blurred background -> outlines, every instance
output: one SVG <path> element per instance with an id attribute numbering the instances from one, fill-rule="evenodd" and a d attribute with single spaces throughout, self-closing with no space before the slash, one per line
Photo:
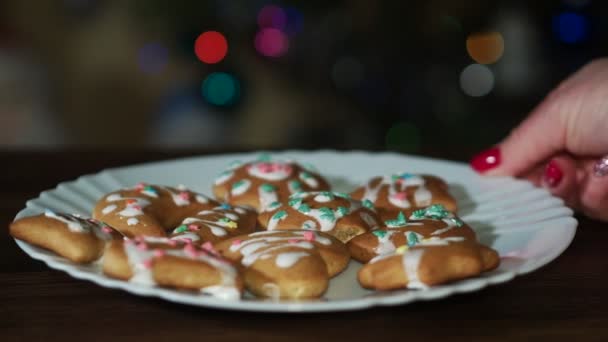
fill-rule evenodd
<path id="1" fill-rule="evenodd" d="M 513 128 L 557 83 L 585 63 L 608 52 L 608 3 L 597 0 L 513 1 L 317 1 L 210 0 L 206 1 L 116 0 L 3 0 L 0 6 L 0 148 L 64 148 L 68 147 L 137 148 L 223 148 L 324 148 L 387 149 L 416 154 L 436 148 L 473 151 L 496 142 Z"/>

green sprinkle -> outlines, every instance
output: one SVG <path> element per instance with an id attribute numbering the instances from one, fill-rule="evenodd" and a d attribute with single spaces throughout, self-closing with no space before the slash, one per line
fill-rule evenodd
<path id="1" fill-rule="evenodd" d="M 306 193 L 302 191 L 298 191 L 300 192 L 297 192 L 289 196 L 291 197 L 288 198 L 293 199 L 297 199 L 302 198 L 306 196 Z"/>
<path id="2" fill-rule="evenodd" d="M 399 178 L 399 176 L 397 175 L 392 175 L 392 177 L 391 177 L 393 182 L 396 182 Z"/>
<path id="3" fill-rule="evenodd" d="M 229 163 L 229 168 L 233 169 L 234 168 L 238 167 L 242 165 L 242 161 L 238 160 L 235 160 Z"/>
<path id="4" fill-rule="evenodd" d="M 370 209 L 374 210 L 375 208 L 373 202 L 368 199 L 364 199 L 362 202 L 362 205 L 367 208 Z"/>
<path id="5" fill-rule="evenodd" d="M 277 201 L 275 201 L 273 202 L 268 205 L 268 209 L 275 209 L 281 206 L 281 203 Z"/>
<path id="6" fill-rule="evenodd" d="M 306 172 L 305 173 L 304 171 L 300 173 L 300 177 L 304 179 L 307 179 L 312 177 L 312 175 L 310 173 Z"/>
<path id="7" fill-rule="evenodd" d="M 220 222 L 226 223 L 231 221 L 230 219 L 226 217 L 223 217 L 219 219 L 219 223 Z"/>
<path id="8" fill-rule="evenodd" d="M 277 212 L 272 216 L 272 219 L 279 220 L 287 216 L 287 212 L 285 210 L 281 210 Z"/>
<path id="9" fill-rule="evenodd" d="M 276 186 L 275 186 L 271 184 L 265 183 L 260 186 L 260 187 L 264 192 L 268 192 L 267 193 L 276 191 Z"/>
<path id="10" fill-rule="evenodd" d="M 232 184 L 232 189 L 235 189 L 244 185 L 245 185 L 245 180 L 240 180 Z"/>
<path id="11" fill-rule="evenodd" d="M 186 225 L 182 225 L 178 227 L 174 230 L 174 233 L 183 233 L 187 231 L 188 231 L 188 229 Z"/>
<path id="12" fill-rule="evenodd" d="M 409 247 L 411 247 L 419 243 L 420 242 L 416 233 L 412 232 L 409 232 L 407 236 L 408 244 Z"/>
<path id="13" fill-rule="evenodd" d="M 301 204 L 297 209 L 299 212 L 306 213 L 310 212 L 311 209 L 309 205 L 307 204 Z"/>
<path id="14" fill-rule="evenodd" d="M 336 220 L 335 215 L 331 208 L 325 207 L 321 207 L 323 208 L 319 208 L 319 210 L 321 213 L 320 217 L 325 220 L 332 221 Z"/>
<path id="15" fill-rule="evenodd" d="M 263 153 L 258 156 L 257 160 L 263 162 L 270 162 L 272 159 L 270 154 L 268 153 Z"/>
<path id="16" fill-rule="evenodd" d="M 371 233 L 379 238 L 383 238 L 387 235 L 387 231 L 383 230 L 375 230 Z"/>
<path id="17" fill-rule="evenodd" d="M 424 209 L 417 210 L 412 213 L 411 218 L 414 219 L 423 219 L 425 218 L 438 220 L 452 217 L 452 214 L 448 211 L 446 209 L 443 205 L 439 204 L 435 204 Z"/>
<path id="18" fill-rule="evenodd" d="M 385 221 L 385 224 L 389 227 L 399 227 L 407 225 L 407 221 L 403 213 L 404 212 L 400 212 L 397 217 L 396 219 L 390 220 Z"/>
<path id="19" fill-rule="evenodd" d="M 300 205 L 302 203 L 302 199 L 300 198 L 292 198 L 288 200 L 288 205 L 294 207 Z"/>
<path id="20" fill-rule="evenodd" d="M 290 180 L 290 187 L 291 187 L 293 191 L 297 191 L 298 192 L 302 190 L 302 183 L 300 181 L 296 180 L 292 180 L 291 182 Z"/>
<path id="21" fill-rule="evenodd" d="M 345 216 L 349 214 L 349 209 L 343 206 L 339 206 L 338 208 L 337 206 L 337 211 L 341 216 Z"/>
<path id="22" fill-rule="evenodd" d="M 349 199 L 352 197 L 349 194 L 341 192 L 334 192 L 333 194 L 338 197 L 345 199 Z"/>

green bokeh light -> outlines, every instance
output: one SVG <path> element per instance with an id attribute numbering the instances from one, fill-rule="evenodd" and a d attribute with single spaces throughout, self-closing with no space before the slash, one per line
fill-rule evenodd
<path id="1" fill-rule="evenodd" d="M 210 104 L 218 106 L 228 106 L 233 104 L 238 100 L 240 93 L 240 85 L 238 80 L 233 76 L 227 73 L 221 72 L 215 72 L 208 75 L 208 77 L 203 81 L 202 88 L 202 96 Z"/>
<path id="2" fill-rule="evenodd" d="M 418 152 L 420 145 L 420 136 L 419 129 L 415 126 L 408 123 L 403 122 L 393 125 L 387 132 L 385 141 L 387 149 L 402 152 L 411 153 Z"/>

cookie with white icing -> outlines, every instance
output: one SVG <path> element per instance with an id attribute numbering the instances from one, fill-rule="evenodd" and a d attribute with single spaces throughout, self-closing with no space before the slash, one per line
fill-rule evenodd
<path id="1" fill-rule="evenodd" d="M 245 284 L 248 290 L 259 297 L 298 299 L 303 298 L 318 298 L 326 291 L 330 278 L 341 272 L 348 264 L 350 257 L 345 245 L 333 237 L 324 233 L 301 230 L 291 230 L 289 231 L 272 231 L 258 232 L 222 241 L 215 246 L 222 255 L 231 260 L 240 263 Z"/>
<path id="2" fill-rule="evenodd" d="M 394 252 L 398 248 L 402 246 L 413 246 L 420 241 L 434 237 L 442 238 L 461 237 L 467 240 L 476 240 L 476 234 L 466 223 L 440 205 L 434 205 L 427 208 L 415 211 L 407 220 L 404 214 L 400 212 L 395 219 L 385 221 L 383 229 L 377 229 L 358 236 L 350 240 L 347 245 L 352 257 L 361 262 L 365 263 L 377 256 Z"/>
<path id="3" fill-rule="evenodd" d="M 220 205 L 220 203 L 203 195 L 188 190 L 184 188 L 177 189 L 158 185 L 150 185 L 140 182 L 135 188 L 119 190 L 106 195 L 98 201 L 93 211 L 93 217 L 107 223 L 129 237 L 142 235 L 149 236 L 166 236 L 166 231 L 175 228 L 187 217 L 193 216 L 202 211 L 211 209 Z"/>
<path id="4" fill-rule="evenodd" d="M 227 204 L 223 204 L 217 207 L 199 212 L 195 215 L 185 218 L 177 228 L 175 228 L 170 236 L 174 239 L 180 239 L 199 243 L 208 242 L 215 243 L 228 238 L 249 233 L 254 232 L 257 224 L 257 213 L 251 209 L 242 207 L 232 206 Z"/>
<path id="5" fill-rule="evenodd" d="M 126 239 L 122 241 L 113 241 L 109 246 L 103 258 L 103 273 L 111 277 L 146 286 L 159 286 L 198 291 L 202 294 L 228 300 L 235 300 L 240 298 L 243 290 L 243 283 L 238 271 L 231 262 L 221 257 L 209 243 L 199 247 L 191 243 L 162 237 L 140 237 L 132 239 Z"/>
<path id="6" fill-rule="evenodd" d="M 467 240 L 463 237 L 448 237 L 440 238 L 435 236 L 427 239 L 422 238 L 418 243 L 411 247 L 404 245 L 397 249 L 392 253 L 381 255 L 374 258 L 360 269 L 358 273 L 358 281 L 365 288 L 379 290 L 390 290 L 407 288 L 412 289 L 422 289 L 432 286 L 476 276 L 482 273 L 496 268 L 499 264 L 499 257 L 496 251 L 480 244 L 473 240 Z"/>
<path id="7" fill-rule="evenodd" d="M 214 181 L 213 192 L 217 198 L 233 205 L 249 206 L 261 212 L 274 202 L 286 200 L 292 194 L 304 191 L 322 191 L 331 189 L 328 182 L 310 167 L 306 168 L 294 162 L 288 161 L 272 161 L 266 158 L 243 164 L 235 161 L 229 168 L 221 173 Z"/>
<path id="8" fill-rule="evenodd" d="M 258 219 L 261 226 L 268 230 L 304 229 L 320 231 L 332 235 L 345 243 L 354 237 L 376 228 L 380 227 L 380 220 L 373 206 L 353 199 L 347 194 L 335 192 L 325 191 L 321 192 L 302 192 L 291 195 L 287 201 L 272 203 L 265 212 L 260 213 Z"/>
<path id="9" fill-rule="evenodd" d="M 99 259 L 102 255 L 108 242 L 114 239 L 121 239 L 122 235 L 112 228 L 96 220 L 82 218 L 78 216 L 58 213 L 48 210 L 43 214 L 19 219 L 11 223 L 9 231 L 12 236 L 18 239 L 49 250 L 76 263 L 89 263 Z"/>
<path id="10" fill-rule="evenodd" d="M 351 194 L 352 198 L 367 202 L 371 202 L 378 210 L 381 216 L 384 220 L 394 218 L 398 212 L 402 211 L 409 215 L 413 211 L 435 204 L 440 204 L 447 208 L 449 211 L 456 212 L 457 208 L 457 204 L 455 200 L 448 191 L 448 186 L 446 182 L 439 178 L 431 175 L 427 175 L 407 173 L 400 173 L 393 175 L 373 178 L 364 185 L 354 190 Z"/>

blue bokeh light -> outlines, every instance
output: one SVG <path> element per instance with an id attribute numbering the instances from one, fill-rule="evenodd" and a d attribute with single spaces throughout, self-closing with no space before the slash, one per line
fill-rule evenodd
<path id="1" fill-rule="evenodd" d="M 167 66 L 169 53 L 167 48 L 160 43 L 150 43 L 143 46 L 138 52 L 138 64 L 141 71 L 147 74 L 157 74 L 162 72 L 165 68 Z"/>
<path id="2" fill-rule="evenodd" d="M 580 14 L 572 12 L 564 12 L 557 15 L 553 18 L 553 29 L 558 39 L 564 43 L 573 44 L 583 41 L 587 36 L 589 30 L 587 18 Z"/>

